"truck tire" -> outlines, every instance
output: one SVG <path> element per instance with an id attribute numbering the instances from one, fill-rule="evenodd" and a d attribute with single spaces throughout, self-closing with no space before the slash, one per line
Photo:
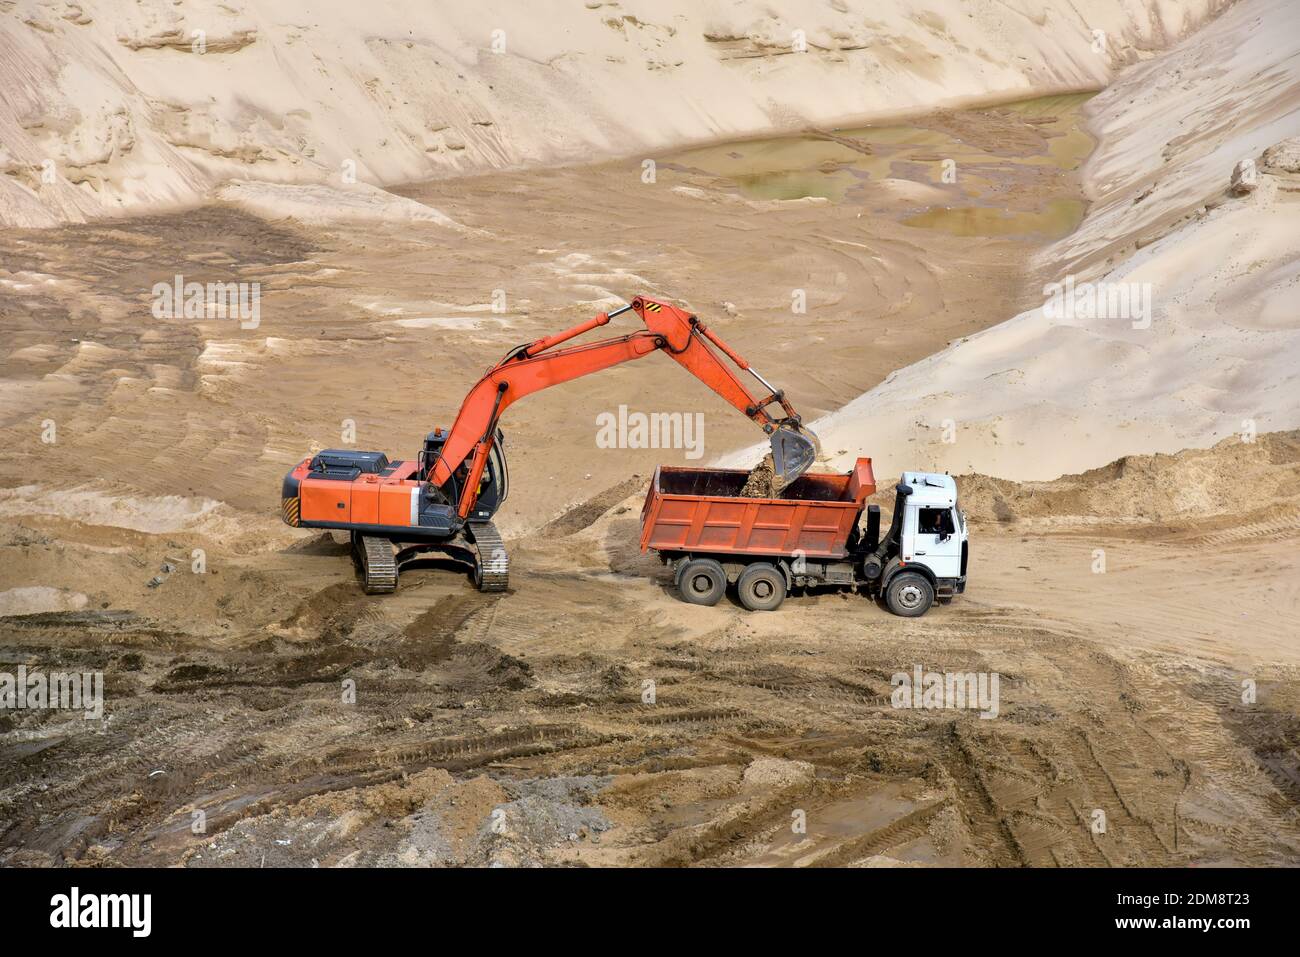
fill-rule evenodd
<path id="1" fill-rule="evenodd" d="M 716 605 L 723 596 L 727 585 L 727 576 L 721 565 L 715 560 L 702 558 L 689 560 L 679 570 L 676 578 L 677 588 L 681 599 L 688 603 L 709 606 Z"/>
<path id="2" fill-rule="evenodd" d="M 885 590 L 885 601 L 890 611 L 899 616 L 906 617 L 920 617 L 932 606 L 935 597 L 934 588 L 925 576 L 916 572 L 902 572 L 892 578 Z"/>
<path id="3" fill-rule="evenodd" d="M 786 584 L 784 574 L 775 566 L 765 562 L 752 563 L 742 572 L 737 581 L 737 596 L 741 604 L 747 609 L 753 611 L 772 611 L 780 607 L 786 595 Z"/>

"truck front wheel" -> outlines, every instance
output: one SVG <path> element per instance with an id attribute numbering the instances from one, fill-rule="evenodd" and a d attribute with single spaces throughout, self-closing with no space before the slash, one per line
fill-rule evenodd
<path id="1" fill-rule="evenodd" d="M 676 579 L 679 594 L 684 602 L 708 606 L 716 605 L 725 593 L 728 578 L 723 568 L 717 561 L 710 559 L 694 559 L 687 562 L 679 569 Z"/>
<path id="2" fill-rule="evenodd" d="M 754 611 L 771 611 L 777 609 L 782 603 L 786 594 L 785 578 L 780 569 L 769 563 L 759 562 L 750 565 L 742 572 L 737 581 L 737 598 L 746 609 Z"/>
<path id="3" fill-rule="evenodd" d="M 902 572 L 894 577 L 889 583 L 885 591 L 885 598 L 887 606 L 892 613 L 903 617 L 920 617 L 932 606 L 935 596 L 933 586 L 925 576 L 916 572 Z"/>

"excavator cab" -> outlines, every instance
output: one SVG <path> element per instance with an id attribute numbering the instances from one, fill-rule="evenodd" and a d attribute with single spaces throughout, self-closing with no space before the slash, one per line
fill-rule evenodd
<path id="1" fill-rule="evenodd" d="M 473 508 L 468 517 L 471 521 L 485 521 L 491 518 L 506 500 L 509 488 L 509 475 L 504 452 L 505 439 L 501 429 L 497 428 L 479 484 Z M 460 499 L 464 484 L 468 476 L 470 465 L 468 461 L 462 463 L 442 487 L 435 486 L 429 480 L 449 433 L 439 426 L 426 435 L 422 448 L 419 453 L 417 474 L 421 481 L 428 482 L 425 494 L 427 505 L 455 505 Z"/>

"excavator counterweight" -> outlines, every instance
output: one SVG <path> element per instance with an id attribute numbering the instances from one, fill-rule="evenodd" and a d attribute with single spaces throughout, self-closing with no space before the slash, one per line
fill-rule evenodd
<path id="1" fill-rule="evenodd" d="M 662 301 L 639 295 L 626 306 L 512 350 L 470 389 L 450 430 L 430 432 L 416 460 L 390 462 L 384 454 L 329 449 L 302 461 L 284 478 L 281 515 L 290 526 L 349 530 L 367 591 L 394 591 L 401 564 L 432 551 L 470 565 L 482 590 L 505 590 L 509 560 L 491 519 L 509 492 L 500 417 L 511 404 L 527 395 L 661 350 L 758 425 L 770 439 L 773 497 L 803 474 L 816 461 L 818 443 L 780 389 L 775 388 L 693 314 Z M 631 310 L 647 328 L 590 343 L 565 344 Z M 766 392 L 755 395 L 722 357 L 739 371 L 750 373 Z"/>

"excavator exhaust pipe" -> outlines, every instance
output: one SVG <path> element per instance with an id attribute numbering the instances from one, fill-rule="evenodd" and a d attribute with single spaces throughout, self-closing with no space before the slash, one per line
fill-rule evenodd
<path id="1" fill-rule="evenodd" d="M 809 430 L 800 426 L 785 424 L 777 427 L 770 437 L 773 466 L 773 493 L 779 495 L 782 490 L 802 476 L 814 463 L 820 452 L 820 444 L 816 435 Z"/>

